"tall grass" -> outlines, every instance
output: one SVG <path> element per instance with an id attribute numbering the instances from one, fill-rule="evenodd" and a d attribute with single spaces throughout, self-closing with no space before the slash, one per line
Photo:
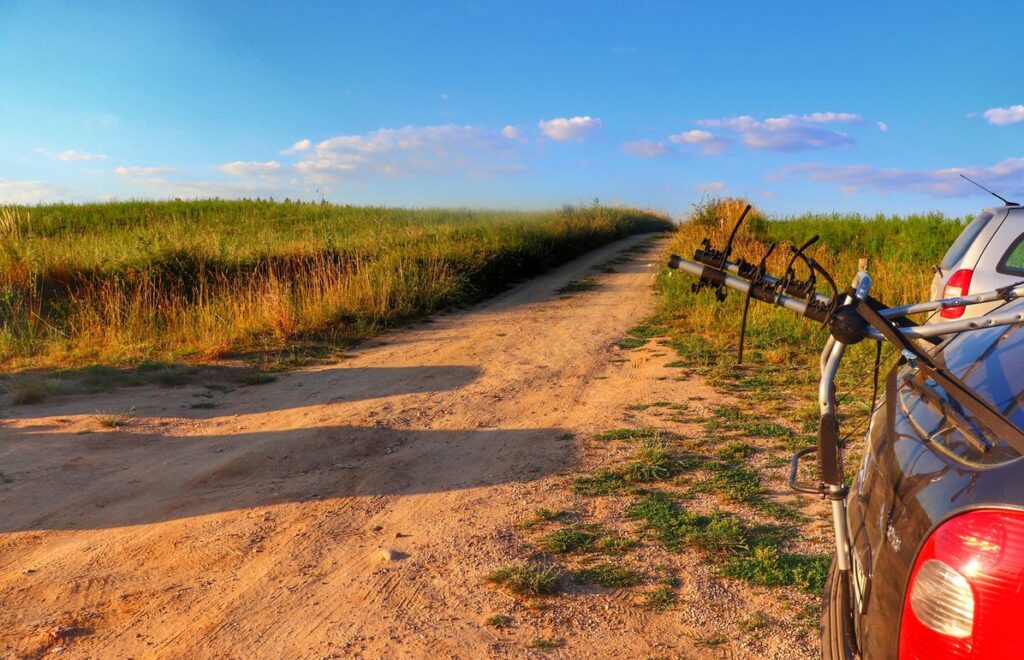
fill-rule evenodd
<path id="1" fill-rule="evenodd" d="M 664 230 L 672 226 L 665 219 L 639 210 L 593 206 L 532 213 L 432 209 L 418 210 L 273 202 L 209 200 L 11 207 L 0 212 L 0 365 L 11 368 L 96 362 L 123 363 L 144 359 L 218 358 L 239 351 L 275 350 L 302 338 L 338 344 L 369 335 L 390 324 L 489 296 L 516 280 L 541 272 L 609 241 L 632 233 Z"/>
<path id="2" fill-rule="evenodd" d="M 757 263 L 771 242 L 780 244 L 768 262 L 768 272 L 780 275 L 790 257 L 783 242 L 800 244 L 817 233 L 821 239 L 810 252 L 834 276 L 841 292 L 849 288 L 860 258 L 866 258 L 874 283 L 872 295 L 890 305 L 927 299 L 932 275 L 931 265 L 937 263 L 964 226 L 964 220 L 935 213 L 904 216 L 865 216 L 854 214 L 808 214 L 792 217 L 769 218 L 755 208 L 736 240 L 733 255 Z M 679 342 L 699 342 L 708 352 L 690 346 L 689 353 L 704 355 L 707 373 L 736 380 L 755 376 L 768 392 L 777 395 L 792 386 L 807 386 L 817 381 L 817 358 L 827 334 L 822 326 L 776 307 L 752 302 L 747 326 L 748 368 L 735 370 L 735 352 L 744 296 L 732 291 L 721 305 L 707 291 L 694 295 L 689 286 L 696 280 L 687 274 L 663 269 L 658 282 L 661 317 L 671 325 Z M 669 250 L 689 259 L 702 238 L 709 234 L 717 247 L 723 246 L 746 201 L 737 199 L 711 200 L 695 207 L 689 218 L 679 225 Z M 873 341 L 853 346 L 844 361 L 840 384 L 849 387 L 862 383 L 874 360 Z M 854 408 L 866 409 L 869 389 L 856 392 Z M 828 293 L 828 285 L 819 278 L 817 290 Z"/>

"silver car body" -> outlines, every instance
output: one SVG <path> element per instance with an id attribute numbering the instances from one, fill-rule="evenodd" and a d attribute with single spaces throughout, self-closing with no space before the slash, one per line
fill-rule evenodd
<path id="1" fill-rule="evenodd" d="M 946 284 L 960 270 L 973 270 L 968 291 L 961 294 L 986 291 L 1017 283 L 1024 282 L 1024 206 L 1000 206 L 985 209 L 966 227 L 947 252 L 933 279 L 930 294 L 933 300 L 943 298 Z M 960 318 L 979 317 L 1004 303 L 997 301 L 991 303 L 968 306 Z M 947 320 L 936 314 L 928 321 L 937 322 Z"/>

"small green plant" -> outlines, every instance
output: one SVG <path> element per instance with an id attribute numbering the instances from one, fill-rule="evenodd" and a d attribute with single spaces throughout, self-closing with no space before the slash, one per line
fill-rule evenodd
<path id="1" fill-rule="evenodd" d="M 556 510 L 543 507 L 534 511 L 532 515 L 521 523 L 521 527 L 526 528 L 530 528 L 543 523 L 559 519 L 568 513 L 563 510 Z"/>
<path id="2" fill-rule="evenodd" d="M 771 621 L 763 612 L 756 612 L 738 622 L 739 630 L 749 633 L 755 632 L 771 625 Z"/>
<path id="3" fill-rule="evenodd" d="M 551 639 L 538 637 L 528 644 L 528 648 L 543 651 L 552 650 L 565 647 L 565 639 Z"/>
<path id="4" fill-rule="evenodd" d="M 700 647 L 706 647 L 711 648 L 720 646 L 727 643 L 729 639 L 727 636 L 721 633 L 715 633 L 705 637 L 698 637 L 694 638 L 695 644 Z"/>
<path id="5" fill-rule="evenodd" d="M 754 437 L 788 439 L 792 438 L 795 434 L 792 430 L 784 426 L 771 422 L 753 422 L 746 426 L 745 431 L 750 435 Z"/>
<path id="6" fill-rule="evenodd" d="M 723 575 L 741 579 L 762 586 L 778 586 L 795 585 L 809 592 L 816 593 L 823 589 L 831 559 L 824 555 L 813 556 L 794 553 L 783 553 L 774 547 L 763 546 L 755 548 L 751 555 L 734 558 L 725 564 L 722 570 Z"/>
<path id="7" fill-rule="evenodd" d="M 649 340 L 666 334 L 668 330 L 665 326 L 649 321 L 637 325 L 628 330 L 628 334 L 634 337 L 646 340 Z"/>
<path id="8" fill-rule="evenodd" d="M 103 428 L 114 429 L 123 427 L 128 425 L 134 416 L 134 408 L 123 412 L 107 412 L 97 411 L 95 418 L 96 422 Z"/>
<path id="9" fill-rule="evenodd" d="M 504 614 L 496 614 L 486 618 L 485 624 L 497 628 L 504 628 L 509 626 L 512 621 L 512 617 Z"/>
<path id="10" fill-rule="evenodd" d="M 748 547 L 749 530 L 737 516 L 722 512 L 707 516 L 684 511 L 671 495 L 656 491 L 640 497 L 626 508 L 626 516 L 640 521 L 666 549 L 677 551 L 688 545 L 709 554 L 715 555 L 742 552 Z"/>
<path id="11" fill-rule="evenodd" d="M 758 473 L 749 467 L 729 464 L 719 463 L 711 465 L 711 478 L 708 485 L 712 490 L 721 494 L 727 499 L 733 502 L 757 505 L 767 494 L 761 483 L 761 479 Z"/>
<path id="12" fill-rule="evenodd" d="M 623 350 L 633 350 L 642 347 L 647 344 L 649 340 L 636 337 L 626 337 L 616 342 L 618 347 Z"/>
<path id="13" fill-rule="evenodd" d="M 718 455 L 722 460 L 731 462 L 741 460 L 749 457 L 754 454 L 754 448 L 739 440 L 730 440 L 723 445 L 718 451 Z"/>
<path id="14" fill-rule="evenodd" d="M 663 611 L 671 607 L 677 602 L 678 598 L 676 592 L 671 588 L 667 586 L 661 586 L 645 594 L 641 605 L 646 609 L 658 611 Z"/>
<path id="15" fill-rule="evenodd" d="M 541 541 L 541 546 L 545 552 L 553 554 L 568 554 L 578 552 L 586 552 L 592 550 L 597 539 L 596 534 L 577 528 L 569 528 L 555 531 L 545 536 Z"/>
<path id="16" fill-rule="evenodd" d="M 598 550 L 604 554 L 612 556 L 620 556 L 639 545 L 638 541 L 629 538 L 618 536 L 607 536 L 599 539 L 597 543 Z"/>
<path id="17" fill-rule="evenodd" d="M 505 589 L 517 595 L 526 596 L 538 596 L 554 594 L 559 588 L 560 570 L 554 565 L 530 562 L 507 565 L 494 570 L 488 574 L 487 581 Z"/>
<path id="18" fill-rule="evenodd" d="M 634 456 L 634 461 L 625 467 L 624 474 L 626 480 L 637 483 L 645 483 L 667 479 L 673 474 L 676 463 L 665 442 L 656 438 L 647 438 L 642 441 Z"/>
<path id="19" fill-rule="evenodd" d="M 762 546 L 754 549 L 750 555 L 733 558 L 722 567 L 722 575 L 742 579 L 761 586 L 783 586 L 794 585 L 814 594 L 823 590 L 831 558 L 824 555 L 815 556 L 780 552 L 776 547 Z"/>
<path id="20" fill-rule="evenodd" d="M 576 578 L 583 581 L 597 584 L 608 588 L 633 586 L 639 583 L 643 577 L 639 572 L 613 563 L 604 563 L 578 570 L 574 574 Z"/>
<path id="21" fill-rule="evenodd" d="M 651 428 L 622 428 L 609 430 L 598 435 L 597 439 L 606 441 L 617 440 L 631 440 L 664 437 L 670 436 L 671 434 L 656 428 Z"/>
<path id="22" fill-rule="evenodd" d="M 588 496 L 595 496 L 610 495 L 618 492 L 627 485 L 623 475 L 617 471 L 606 468 L 599 468 L 589 475 L 580 476 L 574 479 L 572 490 L 576 494 Z"/>

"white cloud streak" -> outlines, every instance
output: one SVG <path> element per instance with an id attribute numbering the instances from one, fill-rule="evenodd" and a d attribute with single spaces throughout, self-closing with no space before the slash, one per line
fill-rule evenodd
<path id="1" fill-rule="evenodd" d="M 846 133 L 822 126 L 834 123 L 858 124 L 863 122 L 863 117 L 854 113 L 816 112 L 804 115 L 792 114 L 760 120 L 748 115 L 715 119 L 705 119 L 697 122 L 701 126 L 725 128 L 736 133 L 743 144 L 750 148 L 781 152 L 789 152 L 822 149 L 842 149 L 854 146 L 856 141 Z"/>
<path id="2" fill-rule="evenodd" d="M 702 155 L 715 155 L 720 154 L 727 150 L 731 141 L 728 139 L 714 134 L 705 130 L 696 129 L 668 136 L 668 140 L 676 144 L 700 145 Z"/>
<path id="3" fill-rule="evenodd" d="M 311 140 L 307 139 L 303 139 L 296 142 L 290 147 L 280 152 L 283 155 L 294 155 L 306 151 L 312 144 Z"/>
<path id="4" fill-rule="evenodd" d="M 989 109 L 984 112 L 983 116 L 989 124 L 1001 126 L 1016 124 L 1024 121 L 1024 105 L 1014 105 L 1006 108 L 998 107 Z"/>
<path id="5" fill-rule="evenodd" d="M 785 168 L 771 177 L 777 180 L 798 179 L 837 184 L 844 193 L 854 189 L 871 189 L 882 192 L 909 192 L 944 198 L 953 197 L 964 197 L 980 193 L 979 189 L 959 177 L 961 173 L 1007 196 L 1024 194 L 1024 157 L 1006 159 L 990 166 L 975 166 L 938 169 L 882 168 L 865 165 L 838 166 L 823 164 L 802 164 Z"/>
<path id="6" fill-rule="evenodd" d="M 696 185 L 698 191 L 703 194 L 714 192 L 719 192 L 725 189 L 725 185 L 724 182 L 718 181 L 713 181 L 711 182 L 703 182 Z"/>
<path id="7" fill-rule="evenodd" d="M 67 162 L 76 161 L 104 161 L 108 160 L 108 156 L 103 154 L 93 153 L 83 151 L 71 150 L 66 150 L 57 155 L 57 159 Z"/>
<path id="8" fill-rule="evenodd" d="M 52 185 L 40 181 L 26 180 L 12 180 L 0 179 L 0 203 L 31 204 L 56 200 L 62 197 L 60 190 Z"/>
<path id="9" fill-rule="evenodd" d="M 622 152 L 628 155 L 643 158 L 655 158 L 665 156 L 671 153 L 671 148 L 663 142 L 656 142 L 648 139 L 625 142 L 621 148 Z"/>
<path id="10" fill-rule="evenodd" d="M 548 138 L 557 141 L 571 141 L 578 142 L 582 141 L 588 136 L 600 131 L 604 124 L 600 119 L 587 116 L 576 116 L 569 118 L 557 118 L 539 121 L 537 125 Z"/>
<path id="11" fill-rule="evenodd" d="M 156 176 L 176 172 L 175 168 L 165 167 L 128 166 L 127 166 L 118 166 L 113 171 L 120 176 Z"/>
<path id="12" fill-rule="evenodd" d="M 404 176 L 458 174 L 470 176 L 484 176 L 521 170 L 519 147 L 502 131 L 471 126 L 439 125 L 422 127 L 408 126 L 396 129 L 384 128 L 367 134 L 338 136 L 320 142 L 294 167 L 297 172 L 318 183 L 366 178 L 372 176 L 400 177 Z"/>
<path id="13" fill-rule="evenodd" d="M 281 163 L 274 161 L 260 162 L 234 161 L 221 165 L 218 169 L 227 174 L 240 177 L 263 176 L 269 176 L 279 173 L 281 169 Z"/>

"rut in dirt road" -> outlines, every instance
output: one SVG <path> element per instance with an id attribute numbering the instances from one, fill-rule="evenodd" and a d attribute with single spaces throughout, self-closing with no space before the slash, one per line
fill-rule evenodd
<path id="1" fill-rule="evenodd" d="M 605 247 L 468 311 L 451 313 L 368 342 L 338 364 L 293 372 L 272 383 L 223 393 L 199 387 L 126 389 L 109 395 L 65 397 L 40 407 L 16 409 L 20 416 L 0 430 L 0 462 L 13 481 L 2 489 L 0 650 L 32 655 L 58 644 L 81 656 L 212 654 L 234 657 L 342 654 L 476 657 L 507 652 L 506 643 L 480 621 L 499 596 L 480 585 L 487 568 L 506 557 L 515 543 L 506 530 L 527 511 L 527 501 L 576 462 L 574 435 L 598 431 L 627 387 L 635 396 L 644 381 L 607 376 L 618 338 L 652 309 L 651 285 L 661 244 L 635 237 Z M 123 430 L 99 431 L 93 419 L 94 411 L 132 408 L 136 417 Z M 607 640 L 636 645 L 640 620 L 605 624 Z M 595 290 L 560 296 L 559 289 L 582 278 L 597 278 Z M 630 248 L 641 251 L 632 257 L 598 275 L 601 266 Z M 70 640 L 56 639 L 52 631 L 63 625 L 84 631 Z M 212 397 L 214 409 L 192 409 L 197 395 Z"/>

